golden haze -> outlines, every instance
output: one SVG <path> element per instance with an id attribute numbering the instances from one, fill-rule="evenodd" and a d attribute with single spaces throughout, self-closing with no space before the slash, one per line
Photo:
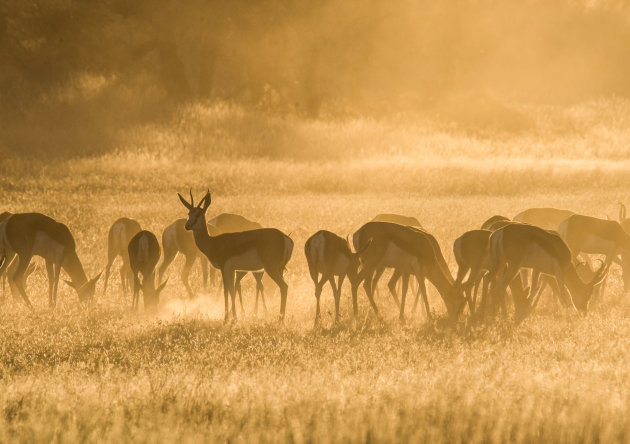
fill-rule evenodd
<path id="1" fill-rule="evenodd" d="M 76 241 L 78 255 L 90 277 L 106 267 L 108 227 L 120 216 L 133 217 L 160 239 L 163 228 L 187 213 L 175 193 L 213 191 L 209 217 L 224 212 L 237 213 L 291 235 L 295 245 L 285 276 L 290 289 L 285 323 L 276 320 L 281 298 L 272 283 L 266 283 L 269 314 L 254 316 L 254 280 L 248 275 L 243 284 L 245 315 L 233 324 L 224 324 L 220 281 L 203 290 L 198 264 L 192 269 L 191 284 L 198 297 L 190 300 L 180 280 L 181 256 L 170 266 L 157 314 L 131 312 L 131 298 L 122 294 L 116 262 L 106 295 L 99 280 L 94 307 L 80 306 L 75 291 L 60 283 L 58 307 L 48 310 L 46 270 L 40 259 L 28 282 L 34 313 L 8 295 L 0 310 L 0 441 L 303 441 L 562 442 L 628 440 L 630 306 L 618 266 L 611 267 L 604 298 L 584 316 L 558 309 L 546 293 L 535 313 L 516 327 L 510 318 L 472 327 L 447 327 L 444 303 L 431 285 L 428 298 L 438 320 L 431 323 L 420 309 L 402 324 L 384 284 L 376 301 L 386 322 L 376 320 L 360 288 L 358 321 L 353 323 L 349 288 L 343 287 L 340 325 L 333 325 L 334 308 L 330 288 L 323 289 L 321 328 L 313 328 L 314 290 L 303 252 L 304 241 L 320 228 L 347 236 L 380 212 L 413 215 L 436 237 L 454 276 L 453 240 L 496 213 L 512 217 L 529 207 L 558 207 L 601 218 L 617 218 L 619 201 L 629 204 L 630 103 L 628 95 L 628 9 L 619 2 L 331 2 L 186 2 L 85 2 L 48 0 L 37 7 L 25 1 L 0 4 L 0 84 L 4 89 L 0 112 L 0 183 L 4 211 L 40 211 L 68 225 Z"/>

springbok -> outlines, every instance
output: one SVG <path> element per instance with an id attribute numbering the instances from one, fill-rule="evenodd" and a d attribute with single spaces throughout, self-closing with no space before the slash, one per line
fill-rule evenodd
<path id="1" fill-rule="evenodd" d="M 560 223 L 575 213 L 569 210 L 550 208 L 531 208 L 521 212 L 514 217 L 512 221 L 530 224 L 549 230 L 558 230 Z"/>
<path id="2" fill-rule="evenodd" d="M 390 293 L 398 308 L 400 308 L 400 303 L 396 293 L 396 287 L 401 277 L 404 277 L 400 270 L 392 266 L 382 263 L 383 267 L 378 268 L 374 276 L 373 286 L 378 296 L 378 283 L 386 268 L 393 268 L 394 270 L 387 284 Z M 382 213 L 374 217 L 371 222 L 385 222 L 408 226 L 418 229 L 424 230 L 417 218 L 413 217 L 390 213 Z M 431 318 L 424 279 L 416 278 L 418 286 L 415 291 L 415 299 L 412 311 L 415 313 L 421 295 L 425 305 L 427 317 Z M 408 275 L 406 279 L 410 279 Z"/>
<path id="3" fill-rule="evenodd" d="M 339 309 L 342 286 L 344 279 L 348 277 L 351 287 L 354 315 L 357 316 L 357 305 L 358 269 L 360 265 L 359 254 L 352 252 L 347 240 L 329 231 L 321 230 L 307 239 L 304 249 L 310 275 L 315 285 L 316 308 L 315 325 L 320 320 L 320 296 L 325 283 L 329 282 L 332 289 L 335 302 L 335 324 L 339 319 Z M 338 276 L 338 280 L 335 284 L 335 276 Z M 321 279 L 318 277 L 321 272 Z"/>
<path id="4" fill-rule="evenodd" d="M 489 251 L 489 242 L 491 231 L 484 229 L 467 231 L 454 241 L 453 250 L 454 255 L 458 268 L 457 275 L 455 281 L 455 287 L 461 287 L 466 297 L 466 301 L 468 302 L 471 314 L 475 314 L 478 288 L 484 276 L 489 270 L 489 262 L 490 258 Z M 487 292 L 488 282 L 486 278 L 483 285 L 482 294 L 482 301 L 485 301 Z M 468 273 L 468 278 L 466 282 L 463 281 Z"/>
<path id="5" fill-rule="evenodd" d="M 214 236 L 225 233 L 232 233 L 259 229 L 263 228 L 261 224 L 250 220 L 240 215 L 229 213 L 221 213 L 208 221 L 208 230 L 210 235 Z M 254 313 L 258 314 L 258 302 L 260 296 L 264 311 L 267 314 L 267 309 L 264 294 L 264 287 L 262 279 L 264 275 L 263 271 L 251 272 L 256 282 L 256 295 Z M 242 293 L 241 282 L 248 272 L 236 271 L 235 285 L 236 291 L 240 302 L 241 314 L 245 314 L 242 300 Z"/>
<path id="6" fill-rule="evenodd" d="M 560 236 L 542 228 L 527 224 L 510 224 L 492 233 L 490 240 L 491 267 L 494 280 L 491 291 L 494 300 L 501 300 L 507 286 L 514 278 L 521 268 L 529 268 L 533 270 L 533 280 L 530 290 L 530 297 L 526 300 L 515 300 L 516 315 L 515 319 L 518 323 L 527 316 L 531 308 L 530 302 L 533 298 L 537 283 L 533 281 L 542 273 L 554 276 L 558 285 L 561 300 L 585 314 L 594 287 L 605 278 L 609 267 L 603 263 L 590 283 L 584 283 L 577 274 L 569 248 Z M 565 285 L 569 288 L 570 298 L 566 296 Z"/>
<path id="7" fill-rule="evenodd" d="M 9 278 L 15 285 L 27 306 L 34 309 L 25 290 L 27 271 L 33 256 L 37 255 L 45 259 L 49 283 L 49 305 L 52 309 L 56 306 L 58 283 L 61 269 L 65 270 L 72 280 L 65 282 L 75 289 L 81 302 L 93 299 L 96 283 L 102 273 L 89 280 L 77 255 L 75 241 L 67 226 L 49 217 L 39 213 L 22 213 L 13 215 L 6 220 L 1 245 L 3 250 L 0 254 L 1 274 L 17 254 L 18 263 L 15 273 Z"/>
<path id="8" fill-rule="evenodd" d="M 488 220 L 482 224 L 497 229 L 481 229 L 468 231 L 454 241 L 453 252 L 458 268 L 455 284 L 456 288 L 460 288 L 464 291 L 471 313 L 474 314 L 476 310 L 477 296 L 479 286 L 483 280 L 481 306 L 485 309 L 487 301 L 490 281 L 487 274 L 490 270 L 490 247 L 489 242 L 492 232 L 501 227 L 514 223 L 501 216 L 493 221 Z M 523 288 L 523 282 L 519 274 L 509 284 L 514 299 L 521 300 L 526 296 L 527 289 Z M 462 281 L 468 274 L 468 278 L 465 283 Z"/>
<path id="9" fill-rule="evenodd" d="M 132 309 L 138 310 L 140 289 L 142 289 L 145 309 L 156 309 L 159 303 L 159 295 L 164 288 L 168 280 L 164 281 L 156 289 L 155 284 L 155 270 L 160 257 L 160 247 L 157 239 L 155 235 L 149 231 L 142 230 L 132 237 L 128 245 L 128 254 L 130 267 L 133 275 L 133 294 Z M 139 275 L 142 275 L 142 282 L 140 282 Z"/>
<path id="10" fill-rule="evenodd" d="M 293 240 L 279 230 L 272 228 L 266 228 L 234 233 L 226 233 L 216 236 L 209 235 L 205 218 L 205 214 L 211 203 L 211 196 L 209 190 L 196 207 L 190 191 L 190 203 L 178 193 L 178 197 L 188 211 L 188 219 L 185 226 L 187 230 L 192 230 L 197 247 L 204 253 L 213 266 L 221 270 L 224 290 L 225 306 L 225 321 L 229 319 L 228 295 L 231 296 L 233 320 L 237 318 L 235 306 L 235 271 L 255 271 L 264 270 L 279 287 L 281 295 L 280 316 L 284 318 L 286 307 L 288 288 L 283 276 L 286 265 L 291 257 L 293 246 Z"/>
<path id="11" fill-rule="evenodd" d="M 127 290 L 131 287 L 131 283 L 133 279 L 132 272 L 129 263 L 128 245 L 130 241 L 137 233 L 141 231 L 141 226 L 137 221 L 126 217 L 123 217 L 116 220 L 109 229 L 108 236 L 108 260 L 105 272 L 105 280 L 103 293 L 106 294 L 110 273 L 111 267 L 116 258 L 120 256 L 122 260 L 122 265 L 120 269 L 120 275 L 123 294 L 127 295 Z"/>
<path id="12" fill-rule="evenodd" d="M 561 236 L 569 247 L 574 258 L 583 253 L 588 254 L 601 254 L 606 256 L 605 264 L 608 266 L 614 262 L 619 262 L 618 256 L 620 254 L 624 285 L 624 291 L 630 291 L 630 235 L 615 221 L 596 218 L 588 216 L 575 214 L 561 223 L 558 230 Z"/>
<path id="13" fill-rule="evenodd" d="M 164 252 L 164 258 L 158 269 L 158 280 L 161 281 L 167 269 L 179 252 L 184 256 L 185 262 L 180 274 L 181 279 L 188 294 L 189 298 L 194 298 L 194 293 L 189 282 L 189 278 L 190 272 L 198 257 L 201 265 L 203 284 L 205 288 L 208 277 L 208 267 L 207 260 L 197 247 L 192 233 L 185 228 L 186 223 L 186 219 L 178 219 L 164 229 L 162 236 L 162 245 Z"/>
<path id="14" fill-rule="evenodd" d="M 435 238 L 427 232 L 402 225 L 383 222 L 369 222 L 361 227 L 353 236 L 353 242 L 357 251 L 361 251 L 360 257 L 363 266 L 359 274 L 358 280 L 363 283 L 367 296 L 374 311 L 378 316 L 378 309 L 374 301 L 372 284 L 375 271 L 384 264 L 394 264 L 403 274 L 403 287 L 400 310 L 400 320 L 404 319 L 404 309 L 407 286 L 408 276 L 412 274 L 416 276 L 419 282 L 425 277 L 434 285 L 440 294 L 446 306 L 450 318 L 454 320 L 458 317 L 466 301 L 454 286 L 454 281 Z M 362 249 L 369 242 L 369 247 Z"/>

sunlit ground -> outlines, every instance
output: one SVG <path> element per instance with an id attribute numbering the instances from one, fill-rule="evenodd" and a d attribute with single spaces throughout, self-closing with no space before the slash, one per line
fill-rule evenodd
<path id="1" fill-rule="evenodd" d="M 323 298 L 323 329 L 313 329 L 315 300 L 303 253 L 304 241 L 318 229 L 328 229 L 346 237 L 379 212 L 392 212 L 416 216 L 438 240 L 453 274 L 456 270 L 451 250 L 454 239 L 496 213 L 511 216 L 530 206 L 555 206 L 599 217 L 617 217 L 617 201 L 629 202 L 630 172 L 628 159 L 630 109 L 624 101 L 603 101 L 572 108 L 519 110 L 529 124 L 521 129 L 498 127 L 481 132 L 464 127 L 402 117 L 390 120 L 352 119 L 346 121 L 273 119 L 230 107 L 194 107 L 184 112 L 181 123 L 142 128 L 121 135 L 120 149 L 105 156 L 54 161 L 6 159 L 0 163 L 4 210 L 44 212 L 67 224 L 75 236 L 79 254 L 90 277 L 105 269 L 108 226 L 121 215 L 134 218 L 159 237 L 164 227 L 187 213 L 175 194 L 192 188 L 197 196 L 210 187 L 214 197 L 208 213 L 234 212 L 289 233 L 296 243 L 286 274 L 290 289 L 286 321 L 278 323 L 279 295 L 272 282 L 266 283 L 268 313 L 254 314 L 254 280 L 248 276 L 244 289 L 245 316 L 233 325 L 223 325 L 223 296 L 218 279 L 204 290 L 197 265 L 191 279 L 198 298 L 189 300 L 179 278 L 181 257 L 170 266 L 158 314 L 132 313 L 130 295 L 123 296 L 115 267 L 107 295 L 99 284 L 95 307 L 81 308 L 72 289 L 60 283 L 60 304 L 53 313 L 47 307 L 45 272 L 40 261 L 28 285 L 35 312 L 8 296 L 0 315 L 0 440 L 208 440 L 225 441 L 393 440 L 498 442 L 505 441 L 627 441 L 630 431 L 627 412 L 630 407 L 629 300 L 623 294 L 619 269 L 612 268 L 605 296 L 586 317 L 557 310 L 547 294 L 538 312 L 516 328 L 508 321 L 472 329 L 463 324 L 454 329 L 427 320 L 421 309 L 413 314 L 409 303 L 408 321 L 402 326 L 383 284 L 377 302 L 387 320 L 381 325 L 370 312 L 361 289 L 359 319 L 352 321 L 348 290 L 343 292 L 341 325 L 334 327 L 332 294 L 326 287 Z M 430 305 L 439 319 L 445 310 L 437 292 L 430 286 Z"/>

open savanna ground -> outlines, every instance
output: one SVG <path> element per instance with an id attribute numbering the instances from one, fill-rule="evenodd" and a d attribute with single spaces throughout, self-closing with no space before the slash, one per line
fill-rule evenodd
<path id="1" fill-rule="evenodd" d="M 99 281 L 95 305 L 82 308 L 70 287 L 60 285 L 59 306 L 52 312 L 47 307 L 47 283 L 41 262 L 29 281 L 29 292 L 36 309 L 32 312 L 9 296 L 0 309 L 0 441 L 199 441 L 382 441 L 409 440 L 439 442 L 628 441 L 630 397 L 630 299 L 624 295 L 618 266 L 611 269 L 606 294 L 585 317 L 555 309 L 547 294 L 539 310 L 516 328 L 509 320 L 470 329 L 463 323 L 451 329 L 441 321 L 446 308 L 430 284 L 428 297 L 439 321 L 430 323 L 420 309 L 401 325 L 383 285 L 377 302 L 384 312 L 385 324 L 373 317 L 361 288 L 359 319 L 352 323 L 348 288 L 342 296 L 342 324 L 332 327 L 333 301 L 328 287 L 323 296 L 323 329 L 313 329 L 315 299 L 303 252 L 304 240 L 321 228 L 348 236 L 377 213 L 390 212 L 416 216 L 438 240 L 453 274 L 457 271 L 452 254 L 452 241 L 496 213 L 511 216 L 532 206 L 553 206 L 603 218 L 617 216 L 617 201 L 630 201 L 630 104 L 617 99 L 568 108 L 519 108 L 482 112 L 473 121 L 450 124 L 420 116 L 382 119 L 309 120 L 266 117 L 231 106 L 193 107 L 182 110 L 175 121 L 118 133 L 118 149 L 98 156 L 28 158 L 7 155 L 0 163 L 2 210 L 43 212 L 67 224 L 76 238 L 78 253 L 90 277 L 105 269 L 108 228 L 119 216 L 133 217 L 159 237 L 164 227 L 187 212 L 175 195 L 192 187 L 197 197 L 208 188 L 214 193 L 208 215 L 231 211 L 289 233 L 296 244 L 285 275 L 290 286 L 286 320 L 278 323 L 279 296 L 272 283 L 266 284 L 269 313 L 253 316 L 253 280 L 248 276 L 244 299 L 246 316 L 234 324 L 223 324 L 223 298 L 218 282 L 203 290 L 197 266 L 191 278 L 199 297 L 189 300 L 179 278 L 181 257 L 172 265 L 157 315 L 131 312 L 131 298 L 123 296 L 116 271 L 106 295 Z"/>

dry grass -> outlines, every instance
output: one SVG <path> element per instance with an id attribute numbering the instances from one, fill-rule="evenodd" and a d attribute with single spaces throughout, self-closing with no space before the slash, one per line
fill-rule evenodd
<path id="1" fill-rule="evenodd" d="M 45 212 L 68 224 L 77 240 L 79 254 L 90 276 L 105 268 L 107 228 L 118 216 L 129 216 L 156 233 L 185 212 L 174 193 L 191 187 L 214 190 L 212 212 L 233 211 L 290 233 L 296 244 L 288 272 L 289 290 L 288 320 L 277 323 L 279 296 L 268 291 L 270 314 L 253 317 L 253 284 L 246 286 L 246 318 L 233 325 L 222 325 L 223 302 L 216 285 L 204 292 L 195 279 L 200 298 L 189 302 L 178 277 L 179 259 L 174 263 L 157 317 L 132 314 L 115 277 L 110 291 L 91 309 L 78 307 L 75 293 L 63 286 L 57 311 L 47 311 L 45 274 L 40 266 L 28 283 L 37 311 L 29 314 L 22 304 L 7 300 L 0 315 L 0 441 L 194 441 L 382 441 L 405 440 L 442 442 L 623 441 L 630 439 L 627 412 L 630 405 L 628 346 L 630 304 L 622 295 L 619 270 L 612 270 L 606 299 L 586 317 L 556 312 L 550 304 L 517 328 L 506 322 L 476 330 L 433 326 L 418 312 L 402 327 L 383 291 L 378 303 L 389 321 L 380 325 L 369 313 L 365 297 L 360 296 L 360 321 L 351 323 L 347 293 L 342 301 L 342 324 L 332 329 L 332 296 L 324 291 L 324 329 L 313 331 L 314 297 L 302 250 L 305 238 L 322 227 L 346 236 L 379 211 L 414 215 L 438 238 L 454 273 L 451 245 L 455 238 L 497 212 L 511 216 L 530 205 L 565 207 L 596 216 L 616 215 L 616 201 L 627 199 L 630 176 L 623 154 L 628 144 L 626 103 L 615 101 L 566 110 L 520 109 L 530 125 L 522 132 L 497 131 L 483 134 L 430 121 L 409 120 L 327 122 L 273 121 L 235 109 L 198 108 L 186 111 L 179 125 L 139 129 L 127 135 L 119 151 L 99 157 L 49 161 L 2 160 L 0 182 L 6 210 Z M 432 288 L 430 301 L 438 314 L 445 309 Z M 277 138 L 259 140 L 257 149 L 247 144 L 275 133 Z M 264 151 L 275 143 L 277 151 Z"/>

